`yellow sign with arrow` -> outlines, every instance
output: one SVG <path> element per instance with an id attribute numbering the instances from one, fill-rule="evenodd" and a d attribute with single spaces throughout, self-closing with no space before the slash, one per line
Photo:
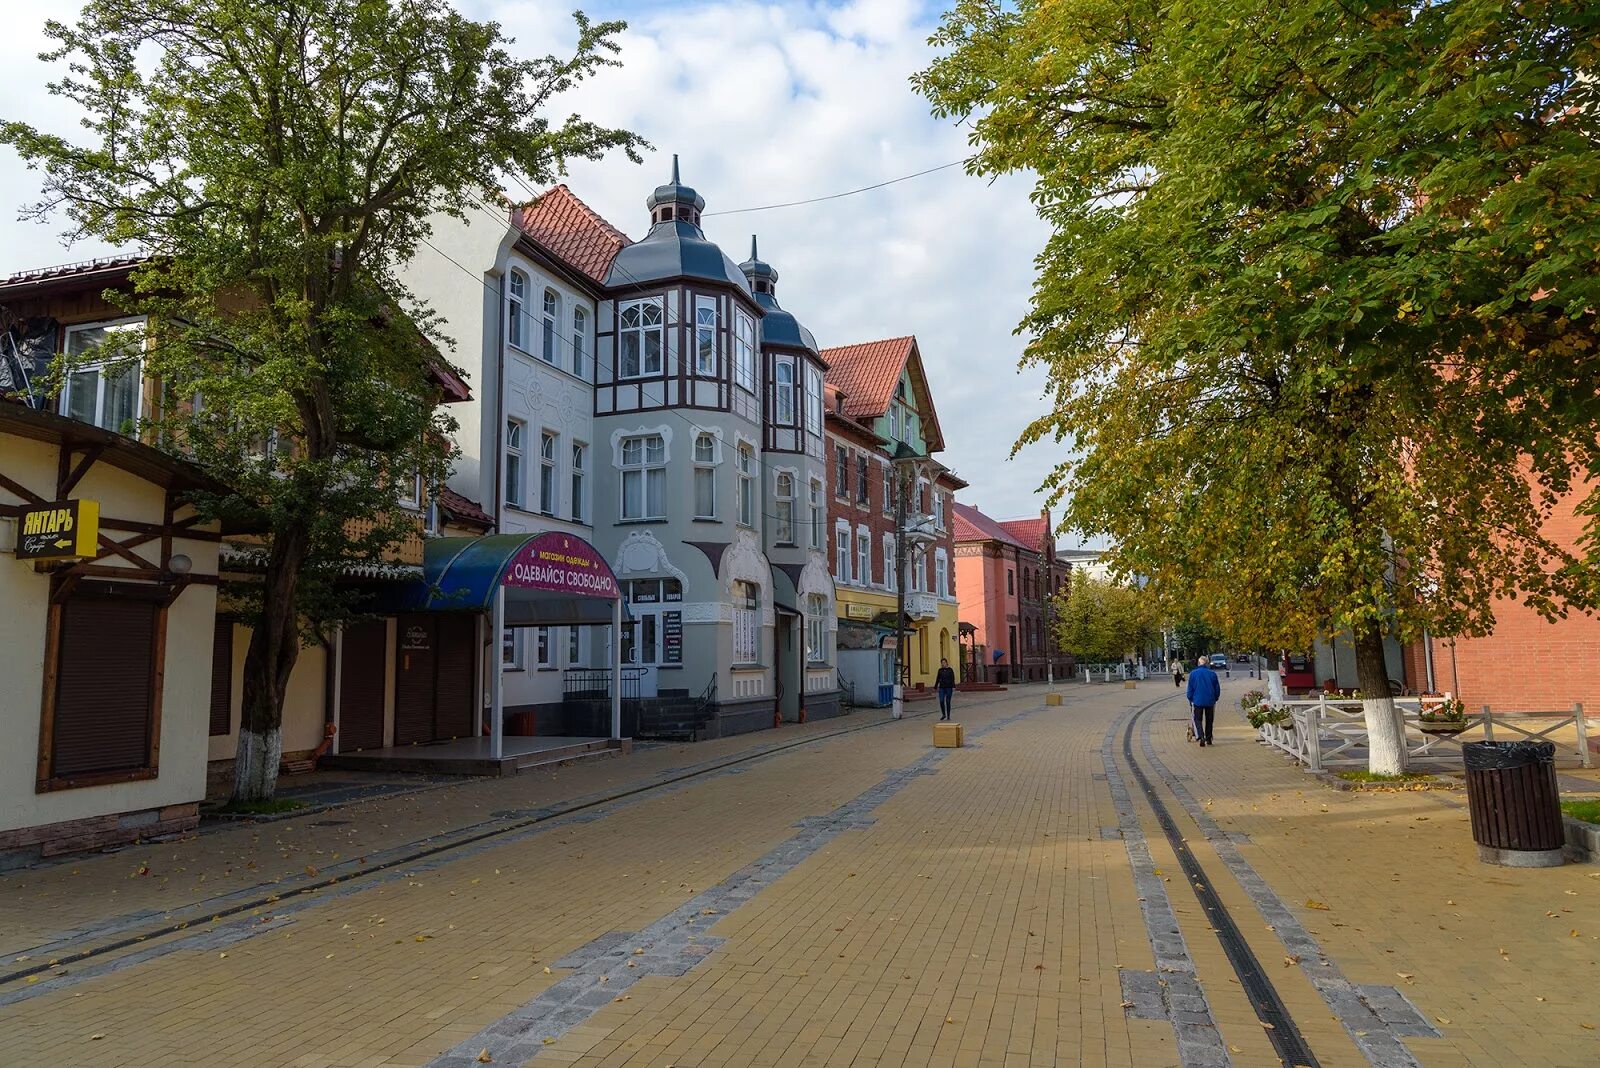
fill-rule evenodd
<path id="1" fill-rule="evenodd" d="M 99 527 L 99 506 L 96 500 L 74 499 L 30 507 L 19 515 L 16 556 L 20 560 L 40 560 L 88 557 L 97 555 Z"/>

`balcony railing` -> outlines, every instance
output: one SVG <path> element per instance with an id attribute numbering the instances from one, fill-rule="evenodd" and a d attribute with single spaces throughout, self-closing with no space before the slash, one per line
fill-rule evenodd
<path id="1" fill-rule="evenodd" d="M 905 597 L 905 610 L 908 616 L 915 619 L 934 619 L 938 613 L 938 600 L 935 595 L 928 593 L 908 592 Z"/>

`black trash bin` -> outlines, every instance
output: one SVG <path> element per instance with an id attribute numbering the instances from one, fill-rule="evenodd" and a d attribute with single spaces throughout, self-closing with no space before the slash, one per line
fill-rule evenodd
<path id="1" fill-rule="evenodd" d="M 1554 744 L 1549 742 L 1518 741 L 1512 742 L 1476 742 L 1463 745 L 1471 828 L 1482 861 L 1518 867 L 1545 867 L 1562 865 L 1565 835 L 1554 763 Z"/>

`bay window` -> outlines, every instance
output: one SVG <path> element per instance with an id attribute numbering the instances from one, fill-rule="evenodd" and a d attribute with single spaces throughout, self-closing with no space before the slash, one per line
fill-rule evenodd
<path id="1" fill-rule="evenodd" d="M 827 626 L 828 606 L 827 598 L 819 594 L 809 594 L 806 599 L 806 643 L 807 663 L 812 664 L 824 664 L 827 659 L 826 638 L 828 630 Z"/>
<path id="2" fill-rule="evenodd" d="M 664 346 L 662 305 L 657 298 L 623 302 L 619 307 L 618 341 L 619 347 L 618 377 L 625 378 L 661 373 Z"/>
<path id="3" fill-rule="evenodd" d="M 748 527 L 755 527 L 754 470 L 754 460 L 753 451 L 749 445 L 741 444 L 738 449 L 737 456 L 738 480 L 738 523 Z"/>
<path id="4" fill-rule="evenodd" d="M 716 502 L 715 481 L 717 454 L 715 436 L 707 432 L 699 432 L 695 438 L 693 455 L 694 471 L 694 518 L 716 519 Z"/>
<path id="5" fill-rule="evenodd" d="M 735 310 L 735 383 L 750 393 L 756 393 L 756 353 L 754 320 L 743 311 Z"/>
<path id="6" fill-rule="evenodd" d="M 794 499 L 795 493 L 794 476 L 787 472 L 779 472 L 774 479 L 775 509 L 775 543 L 787 545 L 794 543 Z"/>
<path id="7" fill-rule="evenodd" d="M 716 297 L 697 295 L 695 299 L 695 348 L 694 365 L 696 374 L 709 377 L 715 376 L 717 371 L 717 318 Z"/>

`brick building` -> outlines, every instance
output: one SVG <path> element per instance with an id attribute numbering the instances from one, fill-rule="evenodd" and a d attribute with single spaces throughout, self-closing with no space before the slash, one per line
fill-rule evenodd
<path id="1" fill-rule="evenodd" d="M 968 676 L 995 681 L 1039 681 L 1070 675 L 1073 659 L 1059 648 L 1050 632 L 1050 599 L 1069 586 L 1070 568 L 1056 559 L 1047 509 L 1038 518 L 998 521 L 967 505 L 957 504 L 955 517 L 956 569 L 958 586 L 962 590 L 961 617 L 974 628 L 975 653 L 964 666 Z"/>
<path id="2" fill-rule="evenodd" d="M 952 521 L 953 494 L 967 484 L 934 460 L 944 443 L 915 337 L 903 337 L 821 351 L 827 364 L 825 397 L 828 464 L 829 560 L 838 596 L 840 671 L 853 684 L 857 701 L 867 701 L 892 682 L 895 615 L 899 600 L 895 570 L 897 511 L 895 505 L 896 461 L 901 466 L 908 494 L 905 523 L 918 542 L 907 546 L 905 562 L 906 662 L 911 687 L 931 685 L 941 658 L 959 659 L 959 637 Z"/>
<path id="3" fill-rule="evenodd" d="M 1580 701 L 1591 716 L 1600 713 L 1600 617 L 1574 612 L 1555 622 L 1547 621 L 1525 603 L 1503 599 L 1495 604 L 1496 626 L 1486 637 L 1436 637 L 1407 644 L 1403 653 L 1405 685 L 1414 690 L 1432 689 L 1457 695 L 1471 711 L 1486 704 L 1497 710 L 1524 711 L 1565 709 Z M 1544 529 L 1547 536 L 1568 550 L 1578 551 L 1585 521 L 1577 508 L 1594 486 L 1577 486 L 1559 505 Z"/>

